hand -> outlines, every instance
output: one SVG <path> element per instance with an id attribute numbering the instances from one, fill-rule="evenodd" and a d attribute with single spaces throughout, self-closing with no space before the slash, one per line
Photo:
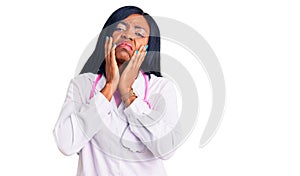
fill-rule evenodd
<path id="1" fill-rule="evenodd" d="M 104 50 L 105 50 L 105 59 L 106 63 L 105 67 L 106 75 L 106 84 L 104 88 L 101 91 L 105 97 L 109 100 L 111 99 L 118 86 L 118 83 L 120 78 L 118 66 L 116 60 L 115 54 L 116 44 L 113 44 L 112 37 L 110 37 L 106 39 Z"/>
<path id="2" fill-rule="evenodd" d="M 136 78 L 137 78 L 140 67 L 144 60 L 146 55 L 146 50 L 145 46 L 141 46 L 137 53 L 136 51 L 133 56 L 131 58 L 128 64 L 122 73 L 120 78 L 119 85 L 118 87 L 121 95 L 123 95 L 127 93 L 131 90 L 132 85 Z"/>

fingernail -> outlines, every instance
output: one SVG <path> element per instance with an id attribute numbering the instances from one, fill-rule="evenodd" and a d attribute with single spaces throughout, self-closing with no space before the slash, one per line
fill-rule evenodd
<path id="1" fill-rule="evenodd" d="M 108 35 L 107 37 L 106 35 L 106 42 L 109 38 Z"/>
<path id="2" fill-rule="evenodd" d="M 138 54 L 138 50 L 136 50 L 136 54 Z"/>
<path id="3" fill-rule="evenodd" d="M 113 46 L 114 48 L 116 45 L 116 43 L 114 43 Z"/>
<path id="4" fill-rule="evenodd" d="M 145 49 L 147 50 L 148 49 L 148 45 L 146 45 Z"/>

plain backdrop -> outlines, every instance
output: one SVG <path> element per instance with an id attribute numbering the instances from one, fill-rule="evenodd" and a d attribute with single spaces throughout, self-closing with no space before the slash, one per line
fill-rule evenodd
<path id="1" fill-rule="evenodd" d="M 166 170 L 170 176 L 192 175 L 229 175 L 233 176 L 248 175 L 299 175 L 300 153 L 300 115 L 299 111 L 300 99 L 300 68 L 300 41 L 300 6 L 297 0 L 284 0 L 257 0 L 247 1 L 243 0 L 177 1 L 160 0 L 142 1 L 97 1 L 93 0 L 85 1 L 58 0 L 44 1 L 31 0 L 0 1 L 0 75 L 1 85 L 0 98 L 1 108 L 0 137 L 1 142 L 0 175 L 59 175 L 64 176 L 76 174 L 78 156 L 64 156 L 57 149 L 52 132 L 62 106 L 70 79 L 73 78 L 80 56 L 87 45 L 100 31 L 105 21 L 114 10 L 125 5 L 137 5 L 152 15 L 176 19 L 197 30 L 208 42 L 216 54 L 223 70 L 226 84 L 226 105 L 221 126 L 212 140 L 203 148 L 197 147 L 210 110 L 211 98 L 208 80 L 202 68 L 182 59 L 183 64 L 190 68 L 195 80 L 199 83 L 198 87 L 200 104 L 199 120 L 190 136 L 170 160 L 165 161 Z M 162 42 L 162 52 L 175 55 L 181 52 L 167 42 Z"/>

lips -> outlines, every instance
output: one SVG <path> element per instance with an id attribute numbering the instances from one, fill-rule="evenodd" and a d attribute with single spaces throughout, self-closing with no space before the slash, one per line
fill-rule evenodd
<path id="1" fill-rule="evenodd" d="M 132 51 L 132 45 L 130 43 L 126 42 L 122 42 L 118 44 L 117 47 L 123 48 L 129 51 Z"/>

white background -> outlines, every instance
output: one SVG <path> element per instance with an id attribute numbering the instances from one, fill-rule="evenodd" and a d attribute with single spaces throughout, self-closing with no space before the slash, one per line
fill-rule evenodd
<path id="1" fill-rule="evenodd" d="M 192 175 L 230 175 L 234 176 L 247 175 L 299 175 L 300 153 L 300 122 L 299 118 L 300 92 L 300 67 L 300 43 L 300 6 L 297 1 L 285 0 L 278 1 L 256 0 L 249 1 L 239 0 L 230 0 L 226 1 L 216 0 L 191 2 L 187 1 L 147 1 L 143 2 L 133 1 L 39 1 L 35 0 L 23 1 L 0 1 L 0 49 L 0 71 L 1 89 L 0 93 L 1 113 L 0 132 L 1 148 L 0 163 L 0 175 L 75 175 L 77 167 L 77 156 L 66 157 L 57 150 L 52 131 L 63 103 L 69 81 L 74 75 L 80 56 L 87 45 L 100 31 L 105 21 L 112 12 L 123 5 L 137 5 L 153 16 L 161 16 L 176 19 L 196 29 L 208 42 L 218 57 L 224 73 L 226 84 L 226 106 L 221 126 L 212 141 L 203 148 L 197 148 L 209 109 L 209 95 L 202 92 L 200 120 L 190 137 L 171 159 L 164 162 L 169 176 Z M 205 90 L 207 80 L 203 79 L 203 90 Z"/>

